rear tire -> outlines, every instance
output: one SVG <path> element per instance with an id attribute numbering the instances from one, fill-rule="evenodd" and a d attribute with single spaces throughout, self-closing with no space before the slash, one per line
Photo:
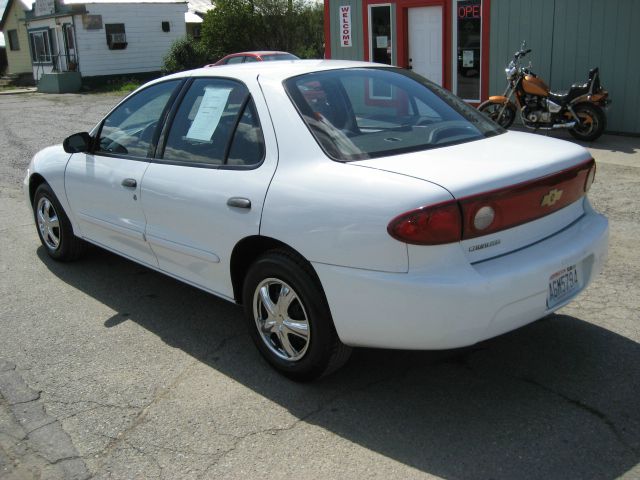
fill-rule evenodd
<path id="1" fill-rule="evenodd" d="M 516 107 L 511 103 L 507 103 L 506 107 L 500 116 L 500 112 L 505 104 L 495 102 L 488 100 L 480 104 L 478 110 L 482 112 L 505 129 L 509 128 L 514 122 L 516 115 Z"/>
<path id="2" fill-rule="evenodd" d="M 296 381 L 308 381 L 333 372 L 342 366 L 349 358 L 351 349 L 340 342 L 334 326 L 326 299 L 319 281 L 311 266 L 299 256 L 285 250 L 272 250 L 259 257 L 250 268 L 245 278 L 243 289 L 243 298 L 245 318 L 251 336 L 261 354 L 277 371 Z"/>
<path id="3" fill-rule="evenodd" d="M 574 107 L 574 111 L 582 123 L 570 129 L 569 132 L 575 139 L 582 141 L 593 141 L 600 137 L 606 128 L 606 117 L 603 110 L 597 105 L 590 103 L 580 103 Z"/>
<path id="4" fill-rule="evenodd" d="M 48 184 L 43 183 L 36 190 L 33 201 L 33 212 L 38 234 L 42 244 L 51 258 L 60 261 L 73 261 L 83 255 L 86 249 L 86 243 L 81 239 L 75 236 L 70 221 L 52 189 Z"/>

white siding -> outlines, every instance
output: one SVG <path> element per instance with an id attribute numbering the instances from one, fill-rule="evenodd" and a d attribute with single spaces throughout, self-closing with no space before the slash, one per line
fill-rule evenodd
<path id="1" fill-rule="evenodd" d="M 93 15 L 102 15 L 103 28 L 99 30 L 84 30 L 81 14 L 75 16 L 76 34 L 80 69 L 83 77 L 159 71 L 163 63 L 163 59 L 173 42 L 186 34 L 184 15 L 187 10 L 187 3 L 163 4 L 139 3 L 141 4 L 87 4 L 87 13 Z M 113 23 L 124 23 L 128 46 L 122 50 L 108 50 L 104 25 Z M 170 32 L 163 32 L 161 26 L 162 21 L 170 21 Z"/>

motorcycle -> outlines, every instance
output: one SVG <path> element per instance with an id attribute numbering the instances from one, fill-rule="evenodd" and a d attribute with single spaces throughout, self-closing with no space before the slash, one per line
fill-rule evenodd
<path id="1" fill-rule="evenodd" d="M 526 128 L 546 130 L 568 129 L 570 134 L 580 141 L 592 141 L 598 138 L 606 128 L 606 118 L 604 109 L 610 102 L 607 91 L 601 86 L 598 67 L 590 70 L 587 82 L 582 84 L 573 84 L 567 92 L 551 92 L 546 84 L 531 69 L 531 62 L 527 68 L 520 65 L 520 60 L 532 51 L 523 42 L 519 51 L 517 51 L 505 70 L 508 83 L 505 93 L 501 96 L 492 96 L 477 108 L 505 128 L 509 128 L 515 119 L 518 110 L 523 124 Z M 515 105 L 510 99 L 515 94 Z"/>

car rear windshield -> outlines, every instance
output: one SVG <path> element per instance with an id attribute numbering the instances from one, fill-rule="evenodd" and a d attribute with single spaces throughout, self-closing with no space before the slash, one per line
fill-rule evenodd
<path id="1" fill-rule="evenodd" d="M 322 148 L 331 158 L 341 161 L 352 161 L 417 151 L 477 140 L 502 133 L 504 129 L 451 93 L 435 84 L 411 72 L 394 68 L 360 68 L 332 70 L 307 74 L 291 78 L 284 82 L 286 90 L 310 130 Z"/>

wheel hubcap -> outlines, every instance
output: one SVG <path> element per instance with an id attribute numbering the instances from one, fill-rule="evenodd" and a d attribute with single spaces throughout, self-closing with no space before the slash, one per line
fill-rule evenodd
<path id="1" fill-rule="evenodd" d="M 591 133 L 597 126 L 597 122 L 594 117 L 585 112 L 578 112 L 577 115 L 581 122 L 578 129 L 579 129 L 580 133 L 587 134 Z"/>
<path id="2" fill-rule="evenodd" d="M 273 278 L 269 278 L 262 281 L 256 288 L 253 300 L 253 312 L 256 325 L 260 337 L 269 350 L 281 359 L 292 362 L 302 359 L 308 348 L 310 339 L 310 325 L 305 309 L 297 293 L 287 284 L 281 280 Z"/>
<path id="3" fill-rule="evenodd" d="M 60 242 L 60 227 L 58 215 L 49 199 L 43 196 L 39 201 L 37 207 L 36 212 L 38 227 L 42 238 L 46 246 L 52 250 L 58 249 Z"/>
<path id="4" fill-rule="evenodd" d="M 510 108 L 505 108 L 501 116 L 500 114 L 504 105 L 492 104 L 489 108 L 486 109 L 486 112 L 490 118 L 501 125 L 501 126 L 505 124 L 510 120 L 511 112 Z"/>

